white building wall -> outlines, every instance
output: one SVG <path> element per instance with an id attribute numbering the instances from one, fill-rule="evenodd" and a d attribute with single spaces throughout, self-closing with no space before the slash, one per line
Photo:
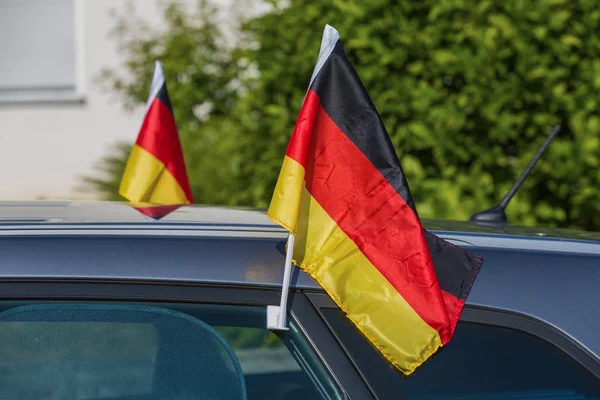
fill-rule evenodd
<path id="1" fill-rule="evenodd" d="M 126 6 L 125 0 L 76 0 L 75 15 L 77 27 L 76 52 L 81 58 L 76 61 L 78 78 L 83 102 L 48 102 L 36 103 L 22 102 L 18 103 L 0 102 L 0 200 L 48 198 L 57 199 L 91 197 L 77 192 L 76 187 L 80 182 L 78 176 L 92 174 L 94 164 L 109 148 L 117 140 L 135 141 L 144 113 L 142 106 L 131 113 L 124 112 L 120 103 L 115 102 L 115 96 L 104 92 L 93 81 L 104 67 L 118 68 L 120 64 L 116 41 L 106 37 L 114 25 L 114 20 L 110 15 L 111 9 L 124 10 Z M 155 0 L 132 0 L 138 15 L 156 26 L 160 26 L 161 19 L 159 3 Z M 186 0 L 194 5 L 196 0 Z"/>

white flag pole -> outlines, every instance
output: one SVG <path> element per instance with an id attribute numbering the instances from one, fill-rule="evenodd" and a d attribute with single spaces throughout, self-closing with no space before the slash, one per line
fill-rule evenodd
<path id="1" fill-rule="evenodd" d="M 267 328 L 271 330 L 288 330 L 286 325 L 287 305 L 288 296 L 291 277 L 292 263 L 292 259 L 295 237 L 291 232 L 288 236 L 286 256 L 280 303 L 280 306 L 267 306 Z"/>

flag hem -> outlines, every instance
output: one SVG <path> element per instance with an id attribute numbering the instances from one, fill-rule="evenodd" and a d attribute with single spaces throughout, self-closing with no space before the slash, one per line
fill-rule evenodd
<path id="1" fill-rule="evenodd" d="M 266 216 L 274 222 L 280 225 L 291 233 L 295 235 L 297 234 L 295 230 L 290 227 L 285 223 L 276 218 L 271 215 L 267 213 Z"/>

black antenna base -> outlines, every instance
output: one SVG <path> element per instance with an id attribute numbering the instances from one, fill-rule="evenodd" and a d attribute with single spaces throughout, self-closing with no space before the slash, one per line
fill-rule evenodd
<path id="1" fill-rule="evenodd" d="M 503 199 L 500 204 L 487 210 L 476 213 L 470 217 L 469 221 L 482 225 L 493 225 L 495 226 L 507 224 L 507 218 L 505 210 L 510 201 L 529 174 L 548 146 L 550 142 L 560 131 L 560 125 L 556 125 L 534 157 L 527 166 L 513 186 Z"/>
<path id="2" fill-rule="evenodd" d="M 502 226 L 507 224 L 507 216 L 504 208 L 498 205 L 491 208 L 474 214 L 470 217 L 469 221 L 484 225 Z"/>

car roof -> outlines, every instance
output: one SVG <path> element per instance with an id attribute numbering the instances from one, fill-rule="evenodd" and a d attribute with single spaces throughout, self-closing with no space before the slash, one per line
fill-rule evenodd
<path id="1" fill-rule="evenodd" d="M 136 210 L 150 205 L 104 201 L 59 201 L 41 200 L 39 201 L 0 201 L 0 226 L 48 224 L 180 224 L 238 226 L 283 229 L 266 218 L 266 210 L 262 209 L 238 207 L 226 207 L 195 205 L 182 205 L 159 220 L 153 220 Z M 543 227 L 527 227 L 515 225 L 507 225 L 502 228 L 480 225 L 466 221 L 438 220 L 423 218 L 422 223 L 425 229 L 433 231 L 454 232 L 478 234 L 499 234 L 529 237 L 533 236 L 566 239 L 576 239 L 600 241 L 600 232 L 591 232 Z"/>
<path id="2" fill-rule="evenodd" d="M 182 206 L 157 221 L 150 220 L 130 204 L 114 202 L 76 201 L 0 202 L 0 280 L 60 279 L 158 281 L 280 288 L 283 274 L 284 249 L 287 232 L 267 218 L 264 210 L 224 207 L 198 206 Z M 483 257 L 484 263 L 467 301 L 469 305 L 513 312 L 532 317 L 562 331 L 588 351 L 600 359 L 600 320 L 597 309 L 597 296 L 600 279 L 600 237 L 599 233 L 508 226 L 501 228 L 482 227 L 468 222 L 422 219 L 423 227 L 456 245 Z M 291 282 L 293 287 L 304 290 L 322 291 L 318 284 L 297 268 Z"/>

